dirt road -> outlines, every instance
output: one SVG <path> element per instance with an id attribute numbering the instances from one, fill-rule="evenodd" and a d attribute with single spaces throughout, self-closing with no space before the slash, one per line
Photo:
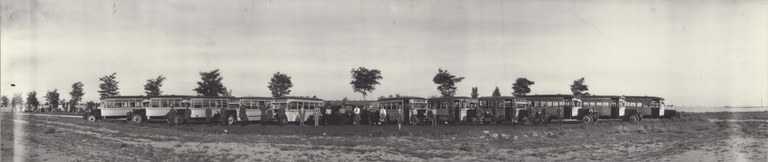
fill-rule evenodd
<path id="1" fill-rule="evenodd" d="M 660 120 L 646 120 L 639 124 L 630 124 L 619 121 L 606 121 L 592 125 L 573 124 L 537 126 L 416 126 L 407 126 L 400 130 L 395 126 L 363 126 L 359 127 L 343 126 L 303 127 L 290 125 L 285 127 L 271 126 L 265 127 L 255 124 L 244 126 L 210 126 L 203 124 L 195 124 L 171 127 L 164 123 L 128 124 L 122 121 L 101 121 L 93 123 L 77 118 L 43 115 L 4 113 L 0 116 L 1 161 L 126 161 L 130 160 L 147 161 L 347 161 L 414 161 L 437 160 L 480 161 L 686 161 L 694 160 L 713 161 L 768 161 L 768 123 L 763 116 L 768 117 L 768 111 L 758 115 L 710 114 L 695 114 L 678 121 Z"/>

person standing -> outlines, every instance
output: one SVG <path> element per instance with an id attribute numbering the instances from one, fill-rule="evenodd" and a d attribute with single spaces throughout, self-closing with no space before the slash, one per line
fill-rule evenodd
<path id="1" fill-rule="evenodd" d="M 355 126 L 359 126 L 360 120 L 361 120 L 360 117 L 361 110 L 360 109 L 358 106 L 355 106 L 353 110 L 353 121 L 354 119 L 353 124 Z"/>
<path id="2" fill-rule="evenodd" d="M 281 106 L 279 109 L 279 115 L 278 122 L 280 125 L 281 126 L 285 126 L 285 125 L 287 121 L 286 106 Z"/>
<path id="3" fill-rule="evenodd" d="M 346 112 L 346 106 L 341 106 L 339 109 L 339 120 L 340 118 L 339 122 L 340 126 L 344 126 L 345 120 L 346 122 L 346 117 L 348 114 Z"/>
<path id="4" fill-rule="evenodd" d="M 259 106 L 261 114 L 260 116 L 260 120 L 262 127 L 266 127 L 267 126 L 267 122 L 269 119 L 269 115 L 267 111 L 267 107 L 262 105 L 260 106 Z"/>
<path id="5" fill-rule="evenodd" d="M 438 121 L 437 112 L 437 110 L 436 109 L 432 109 L 428 111 L 431 113 L 431 114 L 432 126 L 436 126 Z"/>
<path id="6" fill-rule="evenodd" d="M 403 118 L 403 112 L 404 114 L 402 107 L 403 106 L 398 106 L 397 109 L 396 115 L 397 119 L 398 129 L 401 129 Z"/>
<path id="7" fill-rule="evenodd" d="M 304 124 L 305 120 L 305 108 L 303 105 L 301 108 L 300 106 L 299 113 L 299 124 L 300 126 L 304 126 L 305 122 Z"/>
<path id="8" fill-rule="evenodd" d="M 379 111 L 379 124 L 382 125 L 386 125 L 386 121 L 387 117 L 386 109 L 382 106 Z"/>
<path id="9" fill-rule="evenodd" d="M 241 127 L 247 125 L 248 120 L 246 112 L 246 108 L 243 106 L 241 106 L 239 110 L 239 115 L 240 119 Z"/>
<path id="10" fill-rule="evenodd" d="M 320 120 L 321 118 L 320 107 L 319 105 L 315 105 L 314 108 L 314 125 L 315 127 L 319 126 Z"/>

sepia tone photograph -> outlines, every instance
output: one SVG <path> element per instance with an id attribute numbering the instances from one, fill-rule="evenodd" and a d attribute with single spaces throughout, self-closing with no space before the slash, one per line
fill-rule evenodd
<path id="1" fill-rule="evenodd" d="M 768 0 L 586 0 L 582 1 L 548 0 L 243 0 L 214 1 L 198 0 L 1 0 L 0 13 L 0 161 L 183 161 L 554 161 L 768 161 Z"/>

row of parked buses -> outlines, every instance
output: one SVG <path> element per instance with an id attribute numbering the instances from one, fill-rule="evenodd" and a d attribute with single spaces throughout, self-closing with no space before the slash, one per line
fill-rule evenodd
<path id="1" fill-rule="evenodd" d="M 379 99 L 361 107 L 367 117 L 374 116 L 383 110 L 387 115 L 382 119 L 376 118 L 385 122 L 397 121 L 401 113 L 403 122 L 416 125 L 427 122 L 438 123 L 449 123 L 468 122 L 478 124 L 486 123 L 537 124 L 554 121 L 573 120 L 588 124 L 604 119 L 619 119 L 634 123 L 639 122 L 646 118 L 677 118 L 681 115 L 677 111 L 665 109 L 664 98 L 649 96 L 578 96 L 557 94 L 550 95 L 505 96 L 472 98 L 468 97 L 452 97 L 426 98 L 409 96 Z M 194 121 L 219 122 L 230 125 L 243 120 L 252 121 L 285 123 L 303 121 L 312 121 L 317 113 L 326 116 L 335 116 L 351 115 L 352 110 L 340 111 L 338 109 L 352 106 L 340 106 L 332 107 L 321 99 L 305 97 L 216 97 L 170 95 L 149 97 L 145 96 L 125 96 L 107 97 L 103 99 L 98 109 L 87 111 L 82 117 L 91 121 L 102 119 L 110 119 L 123 118 L 130 122 L 139 123 L 149 120 L 163 120 L 176 124 Z"/>

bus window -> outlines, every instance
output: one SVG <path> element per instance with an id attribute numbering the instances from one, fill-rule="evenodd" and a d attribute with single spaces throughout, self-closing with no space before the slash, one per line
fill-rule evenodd
<path id="1" fill-rule="evenodd" d="M 289 105 L 289 107 L 287 108 L 292 109 L 298 109 L 298 107 L 297 103 L 293 102 L 290 102 Z"/>

